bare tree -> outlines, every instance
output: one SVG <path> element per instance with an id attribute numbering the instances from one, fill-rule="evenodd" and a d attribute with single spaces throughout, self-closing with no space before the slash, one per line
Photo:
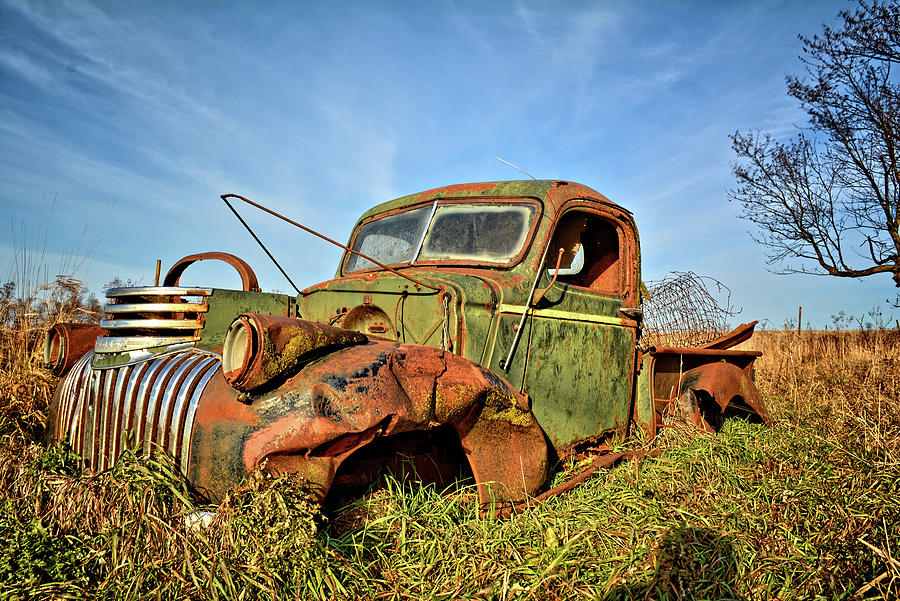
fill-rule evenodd
<path id="1" fill-rule="evenodd" d="M 840 11 L 838 27 L 824 26 L 822 33 L 811 38 L 801 36 L 803 73 L 786 77 L 788 95 L 798 100 L 810 123 L 784 142 L 760 132 L 735 133 L 731 138 L 737 159 L 732 166 L 737 184 L 728 197 L 742 205 L 741 216 L 758 226 L 753 238 L 769 248 L 769 265 L 778 264 L 777 273 L 804 273 L 855 278 L 890 272 L 896 285 L 900 287 L 900 83 L 892 69 L 900 60 L 900 6 L 894 2 L 860 2 L 855 10 Z"/>

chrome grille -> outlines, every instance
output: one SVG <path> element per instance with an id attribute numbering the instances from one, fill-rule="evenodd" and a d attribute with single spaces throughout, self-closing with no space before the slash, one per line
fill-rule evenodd
<path id="1" fill-rule="evenodd" d="M 110 467 L 120 455 L 130 440 L 140 444 L 145 453 L 154 448 L 165 449 L 185 470 L 189 456 L 191 431 L 199 399 L 209 381 L 222 365 L 220 355 L 195 349 L 163 355 L 150 361 L 108 369 L 96 369 L 92 367 L 93 352 L 88 353 L 76 363 L 60 384 L 55 433 L 57 440 L 67 438 L 74 450 L 82 456 L 86 467 L 99 471 Z"/>
<path id="2" fill-rule="evenodd" d="M 207 309 L 207 297 L 213 293 L 211 288 L 165 287 L 131 287 L 113 288 L 105 291 L 110 303 L 104 308 L 109 317 L 101 322 L 101 326 L 109 331 L 109 335 L 98 338 L 95 345 L 94 367 L 113 367 L 145 360 L 161 351 L 168 351 L 189 348 L 199 340 Z"/>

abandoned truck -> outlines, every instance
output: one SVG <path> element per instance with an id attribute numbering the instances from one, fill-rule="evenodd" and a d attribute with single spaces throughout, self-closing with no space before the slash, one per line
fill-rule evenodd
<path id="1" fill-rule="evenodd" d="M 567 181 L 514 181 L 447 186 L 389 201 L 366 212 L 356 224 L 334 278 L 291 295 L 261 292 L 252 269 L 238 257 L 219 252 L 188 256 L 171 267 L 160 286 L 108 289 L 108 317 L 99 328 L 62 323 L 48 334 L 44 359 L 61 378 L 51 408 L 48 439 L 68 441 L 90 469 L 105 470 L 130 446 L 165 450 L 174 458 L 193 487 L 214 501 L 257 468 L 300 474 L 321 499 L 337 484 L 364 486 L 386 465 L 399 460 L 437 481 L 454 476 L 459 464 L 471 469 L 481 502 L 518 503 L 541 492 L 553 462 L 617 434 L 640 433 L 651 438 L 678 407 L 680 419 L 713 430 L 724 416 L 735 414 L 768 421 L 751 376 L 759 352 L 730 349 L 753 334 L 751 323 L 702 348 L 639 348 L 642 318 L 639 240 L 632 214 L 590 188 Z M 183 273 L 195 260 L 224 259 L 240 273 L 243 291 L 179 285 Z M 238 199 L 282 217 L 244 197 L 223 194 L 223 200 Z"/>

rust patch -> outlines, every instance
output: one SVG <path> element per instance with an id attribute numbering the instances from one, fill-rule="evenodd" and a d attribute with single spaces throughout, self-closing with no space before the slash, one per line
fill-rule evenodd
<path id="1" fill-rule="evenodd" d="M 238 392 L 229 386 L 221 375 L 217 374 L 209 382 L 202 394 L 201 401 L 202 410 L 198 410 L 195 420 L 196 425 L 208 426 L 218 422 L 236 422 L 249 426 L 255 426 L 259 421 L 259 415 L 243 403 L 237 402 Z"/>

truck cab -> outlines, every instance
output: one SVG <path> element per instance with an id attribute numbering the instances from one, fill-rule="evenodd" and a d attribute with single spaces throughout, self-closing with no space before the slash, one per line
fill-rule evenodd
<path id="1" fill-rule="evenodd" d="M 638 285 L 640 278 L 638 233 L 631 214 L 586 186 L 564 181 L 522 181 L 449 186 L 401 198 L 372 208 L 356 224 L 348 246 L 441 290 L 420 287 L 346 251 L 334 279 L 305 290 L 297 301 L 302 315 L 317 321 L 327 320 L 343 327 L 394 340 L 440 347 L 484 366 L 530 397 L 532 409 L 558 453 L 614 429 L 625 435 L 628 425 L 640 318 Z M 542 295 L 528 303 L 533 289 Z"/>

